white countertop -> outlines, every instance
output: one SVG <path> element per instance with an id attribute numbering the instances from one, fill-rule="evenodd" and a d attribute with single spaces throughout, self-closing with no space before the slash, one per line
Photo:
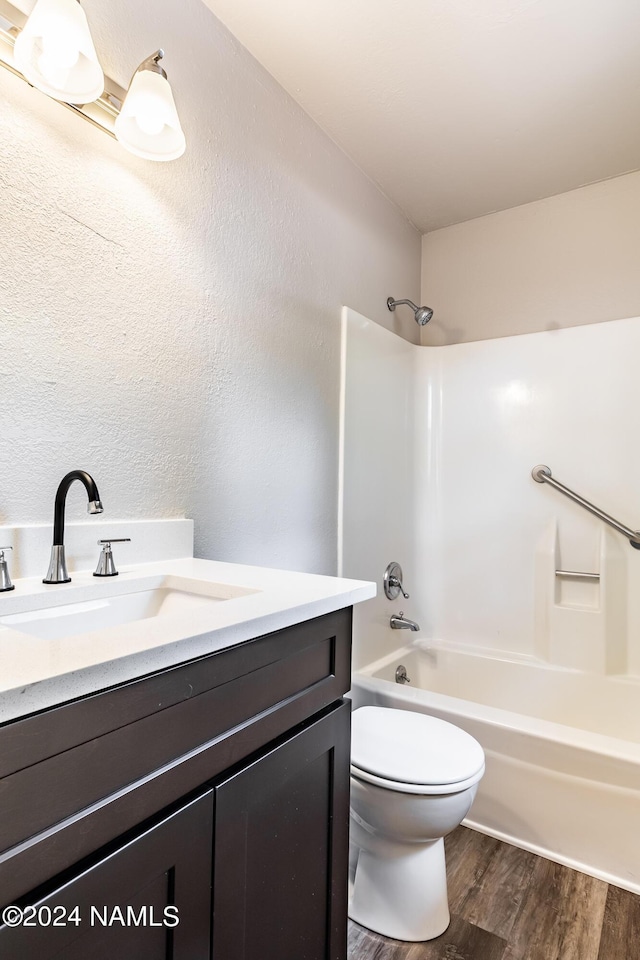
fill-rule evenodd
<path id="1" fill-rule="evenodd" d="M 15 591 L 0 595 L 0 618 L 60 602 L 76 604 L 95 599 L 97 590 L 105 597 L 161 586 L 165 577 L 180 577 L 210 584 L 229 585 L 256 592 L 227 599 L 188 615 L 157 616 L 59 639 L 43 639 L 24 633 L 12 626 L 0 625 L 0 723 L 217 651 L 373 597 L 377 591 L 374 583 L 190 558 L 120 568 L 119 577 L 100 581 L 89 571 L 73 573 L 72 584 L 44 585 L 39 578 L 15 580 Z"/>

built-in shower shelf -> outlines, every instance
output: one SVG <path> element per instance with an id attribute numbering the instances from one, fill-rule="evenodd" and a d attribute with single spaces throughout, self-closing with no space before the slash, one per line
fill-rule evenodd
<path id="1" fill-rule="evenodd" d="M 627 650 L 627 600 L 626 596 L 627 560 L 617 536 L 604 527 L 598 534 L 598 570 L 575 570 L 561 568 L 558 526 L 552 521 L 537 546 L 535 557 L 535 651 L 537 656 L 555 665 L 604 674 L 626 674 L 628 661 Z"/>

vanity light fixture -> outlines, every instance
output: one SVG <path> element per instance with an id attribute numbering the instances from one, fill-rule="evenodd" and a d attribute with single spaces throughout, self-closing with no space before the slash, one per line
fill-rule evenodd
<path id="1" fill-rule="evenodd" d="M 104 92 L 104 75 L 98 60 L 85 13 L 78 0 L 37 0 L 35 7 L 15 40 L 14 53 L 14 63 L 29 83 L 53 98 L 75 104 L 80 104 L 96 100 Z"/>
<path id="2" fill-rule="evenodd" d="M 58 101 L 120 142 L 128 151 L 146 159 L 162 161 L 176 159 L 183 154 L 186 144 L 167 74 L 159 64 L 165 53 L 159 50 L 140 64 L 132 79 L 127 91 L 103 74 L 80 0 L 38 0 L 28 17 L 8 0 L 0 0 L 0 65 Z"/>
<path id="3" fill-rule="evenodd" d="M 186 142 L 180 123 L 172 91 L 165 70 L 158 64 L 165 54 L 161 48 L 140 64 L 131 81 L 130 86 L 115 122 L 115 133 L 117 138 L 127 150 L 145 159 L 164 161 L 176 159 L 184 153 Z"/>

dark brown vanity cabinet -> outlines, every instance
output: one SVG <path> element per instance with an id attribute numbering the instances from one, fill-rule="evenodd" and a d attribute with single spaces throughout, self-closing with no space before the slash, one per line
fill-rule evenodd
<path id="1" fill-rule="evenodd" d="M 346 931 L 350 704 L 341 697 L 349 688 L 351 611 L 347 608 L 0 727 L 0 905 L 16 904 L 24 913 L 20 926 L 0 925 L 0 957 L 4 960 L 108 960 L 346 960 Z"/>

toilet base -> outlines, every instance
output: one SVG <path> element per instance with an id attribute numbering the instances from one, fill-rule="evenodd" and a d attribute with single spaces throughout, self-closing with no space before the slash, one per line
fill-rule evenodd
<path id="1" fill-rule="evenodd" d="M 412 942 L 430 940 L 443 934 L 450 922 L 447 895 L 444 840 L 440 838 L 426 843 L 406 844 L 387 844 L 381 856 L 364 848 L 359 850 L 352 896 L 349 906 L 349 917 L 360 925 L 389 938 Z"/>

